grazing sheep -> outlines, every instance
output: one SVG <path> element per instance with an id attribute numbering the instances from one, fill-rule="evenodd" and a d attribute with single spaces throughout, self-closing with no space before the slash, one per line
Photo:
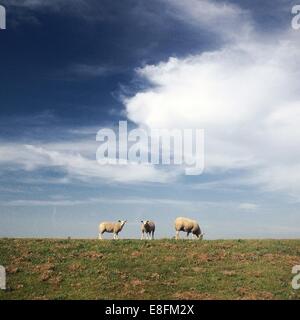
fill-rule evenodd
<path id="1" fill-rule="evenodd" d="M 153 241 L 154 237 L 155 227 L 155 223 L 152 221 L 146 220 L 148 221 L 141 221 L 142 225 L 141 226 L 141 230 L 142 234 L 141 239 L 142 241 L 144 238 L 146 232 L 146 240 L 148 237 L 149 241 L 151 238 Z"/>
<path id="2" fill-rule="evenodd" d="M 99 239 L 103 239 L 102 238 L 103 233 L 107 232 L 109 233 L 113 233 L 113 239 L 119 239 L 118 234 L 122 229 L 127 221 L 128 220 L 124 221 L 118 220 L 118 222 L 103 222 L 99 224 Z"/>
<path id="3" fill-rule="evenodd" d="M 179 233 L 180 231 L 187 232 L 187 237 L 189 237 L 189 234 L 192 233 L 193 237 L 193 239 L 195 235 L 198 239 L 202 239 L 204 234 L 202 234 L 201 230 L 197 221 L 189 219 L 189 218 L 178 217 L 175 221 L 176 239 L 179 239 Z"/>

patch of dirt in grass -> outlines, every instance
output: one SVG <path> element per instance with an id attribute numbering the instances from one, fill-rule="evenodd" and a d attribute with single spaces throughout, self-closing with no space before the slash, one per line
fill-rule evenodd
<path id="1" fill-rule="evenodd" d="M 144 283 L 140 280 L 138 279 L 134 279 L 130 281 L 130 284 L 135 287 L 138 286 L 142 285 Z"/>
<path id="2" fill-rule="evenodd" d="M 249 262 L 257 260 L 259 257 L 254 253 L 235 253 L 231 256 L 232 260 L 233 260 L 240 263 L 249 263 Z"/>
<path id="3" fill-rule="evenodd" d="M 161 276 L 157 273 L 153 273 L 149 276 L 153 279 L 159 279 L 160 277 Z"/>
<path id="4" fill-rule="evenodd" d="M 229 276 L 233 276 L 237 274 L 237 272 L 229 270 L 225 270 L 221 272 L 223 275 Z"/>
<path id="5" fill-rule="evenodd" d="M 82 252 L 80 255 L 80 257 L 88 258 L 92 260 L 102 259 L 104 256 L 104 254 L 103 253 L 99 253 L 94 251 L 89 251 L 91 252 Z"/>
<path id="6" fill-rule="evenodd" d="M 197 273 L 200 272 L 205 272 L 205 269 L 201 267 L 193 267 L 192 270 Z"/>
<path id="7" fill-rule="evenodd" d="M 143 253 L 139 251 L 135 251 L 131 253 L 131 257 L 135 258 L 141 256 L 142 254 Z"/>
<path id="8" fill-rule="evenodd" d="M 270 253 L 269 253 L 262 255 L 263 259 L 272 264 L 277 264 L 279 260 L 280 261 L 283 261 L 290 265 L 295 265 L 300 263 L 300 258 L 299 256 L 285 255 Z"/>
<path id="9" fill-rule="evenodd" d="M 125 295 L 126 297 L 139 296 L 145 293 L 145 282 L 144 282 L 139 279 L 134 279 L 126 283 L 125 284 L 122 291 Z"/>
<path id="10" fill-rule="evenodd" d="M 74 263 L 68 266 L 68 270 L 72 272 L 78 271 L 82 271 L 86 269 L 87 268 L 79 263 Z"/>
<path id="11" fill-rule="evenodd" d="M 232 249 L 230 248 L 234 247 L 234 245 L 230 243 L 226 244 L 218 244 L 215 246 L 221 249 Z"/>
<path id="12" fill-rule="evenodd" d="M 51 262 L 47 262 L 47 263 L 36 265 L 38 266 L 35 266 L 36 271 L 41 272 L 45 272 L 54 271 L 55 267 L 56 266 L 52 263 Z"/>
<path id="13" fill-rule="evenodd" d="M 11 260 L 12 261 L 12 265 L 19 265 L 25 262 L 27 262 L 31 260 L 32 254 L 30 251 L 24 250 L 20 250 L 20 254 L 17 256 L 13 256 Z"/>
<path id="14" fill-rule="evenodd" d="M 247 274 L 248 276 L 255 277 L 257 278 L 262 277 L 263 273 L 259 271 L 248 271 Z"/>
<path id="15" fill-rule="evenodd" d="M 62 281 L 62 277 L 60 276 L 54 276 L 56 277 L 51 277 L 48 281 L 48 283 L 52 284 L 53 286 L 58 287 L 59 285 Z"/>
<path id="16" fill-rule="evenodd" d="M 220 261 L 224 260 L 227 256 L 227 252 L 224 250 L 219 251 L 214 253 L 193 253 L 188 256 L 194 261 L 201 263 L 211 262 L 216 261 Z"/>
<path id="17" fill-rule="evenodd" d="M 207 293 L 203 293 L 190 291 L 185 291 L 181 292 L 178 292 L 173 295 L 173 298 L 180 300 L 207 300 L 216 299 L 216 297 L 212 295 Z"/>
<path id="18" fill-rule="evenodd" d="M 217 261 L 221 261 L 225 259 L 227 257 L 228 253 L 227 254 L 226 250 L 222 249 L 222 250 L 217 252 L 217 253 L 212 255 L 213 259 L 213 260 Z"/>
<path id="19" fill-rule="evenodd" d="M 41 281 L 47 281 L 51 278 L 53 274 L 55 269 L 55 265 L 52 263 L 49 262 L 35 266 L 35 270 L 39 275 L 40 282 Z"/>
<path id="20" fill-rule="evenodd" d="M 236 290 L 241 300 L 270 300 L 274 298 L 273 294 L 271 292 L 263 291 L 253 292 L 249 289 L 245 288 L 240 288 Z"/>
<path id="21" fill-rule="evenodd" d="M 6 268 L 6 272 L 9 274 L 14 274 L 20 271 L 20 270 L 19 268 L 12 265 L 13 266 L 10 266 Z"/>
<path id="22" fill-rule="evenodd" d="M 165 262 L 169 262 L 174 261 L 177 259 L 173 256 L 166 256 L 164 259 Z"/>
<path id="23" fill-rule="evenodd" d="M 15 288 L 17 290 L 19 290 L 23 288 L 25 286 L 22 284 L 17 284 Z"/>
<path id="24" fill-rule="evenodd" d="M 43 296 L 35 296 L 31 299 L 36 300 L 49 300 L 45 295 Z"/>
<path id="25" fill-rule="evenodd" d="M 190 260 L 196 261 L 202 263 L 209 262 L 207 261 L 212 261 L 212 257 L 211 257 L 207 254 L 201 254 L 193 253 L 188 256 L 192 259 Z"/>
<path id="26" fill-rule="evenodd" d="M 46 272 L 42 274 L 39 278 L 41 281 L 48 281 L 49 280 L 51 275 L 50 272 Z"/>
<path id="27" fill-rule="evenodd" d="M 129 275 L 127 273 L 118 271 L 119 272 L 117 272 L 122 280 L 125 280 L 129 278 Z"/>
<path id="28" fill-rule="evenodd" d="M 178 248 L 176 244 L 167 243 L 163 243 L 162 246 L 163 247 L 168 249 L 172 251 L 177 250 Z"/>
<path id="29" fill-rule="evenodd" d="M 54 247 L 56 248 L 54 249 L 64 250 L 72 248 L 72 247 L 71 243 L 61 243 L 57 242 L 59 243 L 55 243 Z"/>

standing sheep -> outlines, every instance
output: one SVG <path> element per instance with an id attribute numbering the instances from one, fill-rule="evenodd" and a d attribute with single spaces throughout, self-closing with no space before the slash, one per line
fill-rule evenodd
<path id="1" fill-rule="evenodd" d="M 194 234 L 198 239 L 202 239 L 204 234 L 202 234 L 201 230 L 197 221 L 189 219 L 189 218 L 178 217 L 175 221 L 176 239 L 179 239 L 179 233 L 180 231 L 187 232 L 187 237 L 189 237 L 189 234 L 192 233 L 194 239 Z"/>
<path id="2" fill-rule="evenodd" d="M 154 237 L 155 227 L 155 223 L 152 221 L 146 220 L 148 221 L 141 221 L 142 225 L 141 226 L 141 231 L 142 233 L 141 240 L 143 240 L 145 236 L 145 232 L 146 234 L 146 240 L 148 236 L 149 241 L 151 238 L 153 241 Z"/>
<path id="3" fill-rule="evenodd" d="M 113 239 L 119 239 L 118 234 L 122 229 L 127 221 L 128 220 L 124 221 L 118 220 L 118 222 L 103 222 L 99 224 L 99 239 L 103 239 L 102 238 L 103 233 L 107 232 L 108 233 L 113 233 Z"/>

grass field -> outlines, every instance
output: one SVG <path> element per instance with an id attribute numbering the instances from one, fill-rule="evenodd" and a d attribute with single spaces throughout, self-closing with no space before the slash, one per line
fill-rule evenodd
<path id="1" fill-rule="evenodd" d="M 144 241 L 134 240 L 104 241 L 92 240 L 46 240 L 0 239 L 0 264 L 7 268 L 7 291 L 0 290 L 0 299 L 300 299 L 300 290 L 293 290 L 291 286 L 292 275 L 291 270 L 293 266 L 300 263 L 300 240 L 222 240 L 214 241 L 164 240 Z"/>

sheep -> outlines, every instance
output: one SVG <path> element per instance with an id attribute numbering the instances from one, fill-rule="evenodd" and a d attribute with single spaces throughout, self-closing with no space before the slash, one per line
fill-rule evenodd
<path id="1" fill-rule="evenodd" d="M 118 234 L 123 228 L 127 220 L 123 221 L 119 220 L 116 222 L 103 222 L 99 224 L 99 239 L 103 239 L 102 238 L 103 233 L 107 232 L 109 233 L 113 233 L 113 239 L 119 239 Z"/>
<path id="2" fill-rule="evenodd" d="M 146 240 L 148 236 L 149 241 L 151 238 L 153 241 L 154 237 L 155 227 L 155 223 L 152 221 L 147 220 L 145 221 L 141 221 L 142 225 L 141 226 L 141 233 L 142 231 L 141 240 L 145 239 L 144 238 L 146 232 Z"/>
<path id="3" fill-rule="evenodd" d="M 203 239 L 203 235 L 200 228 L 198 223 L 197 222 L 197 221 L 182 217 L 178 217 L 175 221 L 176 239 L 179 239 L 179 233 L 180 231 L 187 232 L 187 238 L 188 238 L 190 233 L 192 233 L 194 239 L 194 235 L 195 236 L 199 239 Z"/>

